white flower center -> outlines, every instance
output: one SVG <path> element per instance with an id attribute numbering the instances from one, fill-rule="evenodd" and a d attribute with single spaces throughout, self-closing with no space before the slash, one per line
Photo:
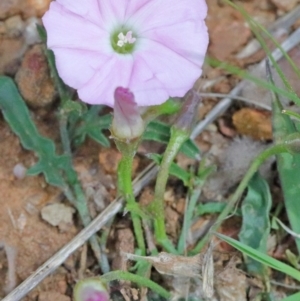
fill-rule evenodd
<path id="1" fill-rule="evenodd" d="M 120 47 L 122 47 L 127 44 L 133 44 L 136 40 L 136 38 L 132 36 L 132 31 L 128 31 L 125 36 L 121 31 L 118 35 L 118 40 L 117 45 Z"/>

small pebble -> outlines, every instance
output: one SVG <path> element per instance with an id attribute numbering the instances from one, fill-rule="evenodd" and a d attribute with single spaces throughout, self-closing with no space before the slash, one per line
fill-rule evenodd
<path id="1" fill-rule="evenodd" d="M 57 203 L 53 203 L 55 204 L 50 204 L 41 209 L 41 213 L 42 219 L 47 222 L 51 225 L 53 226 L 57 226 L 63 231 L 67 229 L 69 227 L 73 225 L 73 215 L 75 212 L 74 208 L 72 208 L 63 204 Z"/>
<path id="2" fill-rule="evenodd" d="M 23 231 L 27 223 L 27 218 L 25 214 L 23 213 L 21 213 L 17 220 L 17 226 L 19 230 Z"/>
<path id="3" fill-rule="evenodd" d="M 298 0 L 271 0 L 272 3 L 280 10 L 284 12 L 286 12 L 290 11 L 294 8 L 295 8 L 298 2 Z"/>
<path id="4" fill-rule="evenodd" d="M 27 169 L 22 163 L 19 163 L 14 166 L 13 171 L 14 176 L 18 179 L 24 179 L 26 175 Z"/>
<path id="5" fill-rule="evenodd" d="M 24 28 L 24 23 L 20 16 L 19 15 L 8 18 L 5 22 L 6 32 L 7 37 L 13 38 L 21 36 L 23 32 Z"/>
<path id="6" fill-rule="evenodd" d="M 37 44 L 27 51 L 23 58 L 21 66 L 18 71 L 15 78 L 17 84 L 20 92 L 26 103 L 35 108 L 42 108 L 46 107 L 50 105 L 54 102 L 56 96 L 56 92 L 52 78 L 51 79 L 46 57 L 44 53 L 43 45 Z"/>
<path id="7" fill-rule="evenodd" d="M 38 19 L 34 17 L 33 17 L 26 20 L 24 33 L 23 33 L 25 40 L 25 41 L 28 46 L 36 44 L 41 42 L 40 37 L 37 30 L 37 24 L 39 24 L 40 23 Z"/>

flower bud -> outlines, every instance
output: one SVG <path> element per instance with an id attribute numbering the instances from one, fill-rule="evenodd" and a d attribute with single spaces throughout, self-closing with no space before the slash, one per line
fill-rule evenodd
<path id="1" fill-rule="evenodd" d="M 100 280 L 99 278 L 90 278 L 79 281 L 76 285 L 73 292 L 74 298 L 75 301 L 108 301 L 109 299 L 109 295 L 105 286 Z"/>
<path id="2" fill-rule="evenodd" d="M 130 90 L 126 88 L 119 87 L 115 89 L 114 97 L 115 101 L 114 105 L 113 122 L 112 120 L 111 132 L 114 137 L 119 140 L 128 141 L 132 140 L 139 137 L 143 134 L 145 126 L 140 114 L 138 107 L 134 99 L 134 95 Z"/>
<path id="3" fill-rule="evenodd" d="M 174 124 L 176 128 L 186 132 L 189 136 L 191 132 L 197 117 L 197 108 L 199 104 L 201 99 L 199 95 L 192 89 L 187 92 L 187 93 L 184 97 L 185 102 L 184 103 L 177 119 Z"/>

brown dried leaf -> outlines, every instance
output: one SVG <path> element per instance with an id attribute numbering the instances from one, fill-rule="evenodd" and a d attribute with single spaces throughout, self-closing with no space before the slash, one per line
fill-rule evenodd
<path id="1" fill-rule="evenodd" d="M 112 262 L 112 266 L 113 270 L 127 270 L 127 265 L 124 257 L 123 256 L 123 252 L 126 253 L 130 253 L 134 252 L 134 237 L 133 233 L 130 228 L 126 228 L 124 229 L 120 229 L 116 230 L 115 237 L 116 238 L 115 245 L 116 254 L 115 255 Z"/>
<path id="2" fill-rule="evenodd" d="M 238 133 L 240 134 L 249 136 L 257 140 L 272 140 L 272 130 L 271 117 L 271 113 L 250 108 L 243 108 L 235 113 L 232 118 Z"/>
<path id="3" fill-rule="evenodd" d="M 166 252 L 162 252 L 155 256 L 140 256 L 127 253 L 123 254 L 130 260 L 137 260 L 141 259 L 150 262 L 160 274 L 176 276 L 187 277 L 201 277 L 201 269 L 203 262 L 203 255 L 199 254 L 192 257 L 181 256 L 167 253 Z"/>
<path id="4" fill-rule="evenodd" d="M 215 284 L 216 290 L 219 296 L 219 301 L 237 301 L 235 300 L 243 301 L 247 301 L 246 297 L 247 283 L 245 274 L 239 270 L 235 267 L 235 263 L 232 259 L 227 266 L 220 273 L 216 275 L 215 280 Z"/>

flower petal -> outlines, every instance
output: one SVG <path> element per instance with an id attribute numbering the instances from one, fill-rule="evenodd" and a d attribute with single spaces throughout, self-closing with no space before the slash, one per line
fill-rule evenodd
<path id="1" fill-rule="evenodd" d="M 67 84 L 77 89 L 82 100 L 88 103 L 114 105 L 114 100 L 113 96 L 115 88 L 119 86 L 131 89 L 135 96 L 137 104 L 146 106 L 163 103 L 170 96 L 182 96 L 190 89 L 201 74 L 201 67 L 203 63 L 208 41 L 207 30 L 204 21 L 207 11 L 205 0 L 84 0 L 57 0 L 52 3 L 48 12 L 42 18 L 48 34 L 48 47 L 54 51 L 59 74 Z M 122 26 L 127 30 L 124 35 L 132 31 L 136 40 L 132 54 L 121 54 L 111 46 L 111 38 L 119 33 L 114 31 Z"/>
<path id="2" fill-rule="evenodd" d="M 124 0 L 127 2 L 126 5 L 126 11 L 125 16 L 127 19 L 134 15 L 136 13 L 144 7 L 144 6 L 149 5 L 149 0 Z"/>
<path id="3" fill-rule="evenodd" d="M 204 61 L 204 56 L 206 52 L 208 43 L 208 35 L 207 28 L 204 21 L 189 21 L 182 24 L 174 24 L 167 27 L 157 28 L 150 30 L 144 33 L 144 37 L 155 41 L 161 44 L 194 63 L 201 67 Z"/>
<path id="4" fill-rule="evenodd" d="M 101 67 L 110 57 L 97 52 L 67 48 L 52 48 L 55 54 L 56 66 L 58 70 L 60 76 L 64 81 L 68 85 L 76 89 L 81 87 L 86 84 Z"/>
<path id="5" fill-rule="evenodd" d="M 76 283 L 73 293 L 74 300 L 77 301 L 109 301 L 109 294 L 106 285 L 101 282 L 100 278 L 89 278 L 83 279 Z"/>
<path id="6" fill-rule="evenodd" d="M 155 77 L 151 68 L 147 63 L 147 57 L 146 59 L 141 55 L 135 55 L 134 59 L 134 63 L 132 71 L 132 75 L 129 84 L 130 90 L 131 88 L 135 96 L 136 101 L 139 106 L 149 106 L 149 104 L 153 105 L 160 104 L 167 100 L 169 96 L 165 88 L 161 82 Z"/>
<path id="7" fill-rule="evenodd" d="M 152 78 L 148 75 L 149 79 L 154 78 L 161 83 L 161 87 L 165 89 L 169 96 L 175 96 L 182 97 L 190 89 L 191 89 L 196 80 L 200 77 L 202 71 L 200 67 L 173 51 L 159 43 L 149 40 L 148 40 L 143 43 L 143 47 L 141 47 L 135 55 L 135 57 L 140 56 L 148 66 L 152 73 Z M 136 100 L 140 105 L 140 101 L 137 96 L 136 90 L 133 85 L 138 86 L 132 79 L 130 87 L 136 96 Z M 167 99 L 161 99 L 156 101 L 159 103 L 163 103 Z M 144 69 L 146 68 L 141 65 L 140 67 Z"/>
<path id="8" fill-rule="evenodd" d="M 97 0 L 75 1 L 77 0 L 56 0 L 56 3 L 60 4 L 62 6 L 67 10 L 73 13 L 102 27 L 104 25 L 103 21 L 99 16 L 99 1 Z"/>
<path id="9" fill-rule="evenodd" d="M 79 16 L 67 10 L 62 6 L 56 2 L 52 2 L 49 11 L 43 16 L 43 22 L 47 30 L 47 45 L 49 48 L 56 47 L 66 47 L 71 48 L 105 52 L 106 53 L 112 53 L 112 48 L 110 42 L 109 34 L 98 26 Z"/>
<path id="10" fill-rule="evenodd" d="M 146 3 L 137 10 L 133 11 L 129 9 L 126 15 L 127 21 L 142 32 L 155 28 L 159 28 L 167 26 L 178 23 L 183 23 L 189 20 L 202 20 L 206 17 L 207 13 L 207 6 L 204 0 L 163 0 L 165 1 L 157 0 L 147 1 Z M 133 0 L 133 2 L 140 1 L 138 0 Z"/>
<path id="11" fill-rule="evenodd" d="M 114 103 L 114 92 L 117 87 L 127 87 L 130 81 L 132 70 L 133 60 L 132 56 L 128 55 L 114 55 L 101 66 L 101 70 L 97 70 L 95 74 L 89 81 L 89 82 L 78 90 L 78 94 L 83 101 L 90 104 L 105 104 L 109 106 L 113 107 Z"/>
<path id="12" fill-rule="evenodd" d="M 127 141 L 138 138 L 143 134 L 144 130 L 144 122 L 141 117 L 138 107 L 133 94 L 129 89 L 121 87 L 117 87 L 114 94 L 114 100 L 115 98 L 114 107 L 113 118 L 111 128 L 112 135 L 119 140 Z"/>

